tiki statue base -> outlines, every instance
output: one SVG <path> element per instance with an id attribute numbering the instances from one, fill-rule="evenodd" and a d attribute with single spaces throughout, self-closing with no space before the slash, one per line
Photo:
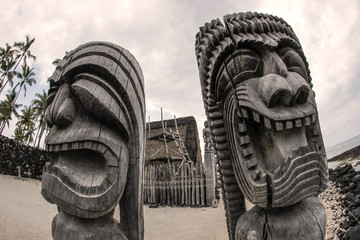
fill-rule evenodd
<path id="1" fill-rule="evenodd" d="M 249 211 L 240 216 L 237 222 L 235 239 L 240 240 L 286 240 L 291 239 L 296 240 L 300 239 L 315 240 L 321 240 L 325 239 L 326 229 L 326 210 L 318 198 L 312 197 L 301 202 L 291 206 L 283 208 L 277 208 L 272 210 L 268 210 L 255 206 Z"/>
<path id="2" fill-rule="evenodd" d="M 79 239 L 77 240 L 94 239 L 106 239 L 127 240 L 128 238 L 120 231 L 118 223 L 114 222 L 113 217 L 113 212 L 106 215 L 98 218 L 92 219 L 79 218 L 65 213 L 61 211 L 54 218 L 52 224 L 52 230 L 53 240 Z"/>

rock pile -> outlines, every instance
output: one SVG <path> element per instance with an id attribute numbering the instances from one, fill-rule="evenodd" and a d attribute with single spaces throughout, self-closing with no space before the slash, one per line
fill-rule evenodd
<path id="1" fill-rule="evenodd" d="M 327 214 L 329 214 L 328 219 L 327 233 L 328 239 L 335 239 L 356 240 L 360 239 L 360 172 L 355 171 L 352 165 L 344 165 L 346 166 L 339 167 L 334 170 L 329 168 L 329 178 L 330 180 L 328 189 L 322 194 L 320 196 L 327 210 Z"/>
<path id="2" fill-rule="evenodd" d="M 43 166 L 45 165 L 45 162 L 49 161 L 48 157 L 45 151 L 41 149 L 35 148 L 21 144 L 17 143 L 11 139 L 5 137 L 0 134 L 0 173 L 5 174 L 17 176 L 19 175 L 19 169 L 21 177 L 33 178 L 41 180 Z"/>

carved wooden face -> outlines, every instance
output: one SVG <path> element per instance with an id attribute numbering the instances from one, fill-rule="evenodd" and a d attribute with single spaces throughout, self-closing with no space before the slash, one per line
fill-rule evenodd
<path id="1" fill-rule="evenodd" d="M 121 197 L 126 183 L 129 159 L 128 144 L 129 132 L 121 98 L 103 78 L 90 74 L 79 74 L 68 83 L 64 83 L 58 87 L 57 91 L 51 93 L 47 99 L 45 115 L 52 128 L 46 139 L 46 147 L 49 152 L 51 161 L 44 167 L 42 192 L 43 196 L 50 202 L 57 204 L 61 210 L 78 217 L 93 218 L 101 216 L 113 210 Z"/>
<path id="2" fill-rule="evenodd" d="M 327 176 L 327 166 L 325 153 L 319 125 L 314 93 L 309 85 L 307 69 L 305 63 L 297 50 L 301 47 L 279 41 L 280 43 L 272 45 L 261 44 L 253 45 L 248 43 L 240 47 L 225 59 L 219 70 L 215 87 L 215 96 L 223 111 L 224 121 L 236 179 L 245 196 L 254 204 L 264 207 L 281 207 L 290 205 L 300 201 L 310 196 L 315 196 L 326 188 Z"/>

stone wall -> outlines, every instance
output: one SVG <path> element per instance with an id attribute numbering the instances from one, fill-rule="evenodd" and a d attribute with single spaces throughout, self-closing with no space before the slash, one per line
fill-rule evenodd
<path id="1" fill-rule="evenodd" d="M 340 196 L 338 200 L 340 204 L 345 210 L 342 214 L 345 220 L 340 223 L 340 227 L 345 230 L 337 233 L 339 239 L 350 240 L 354 240 L 359 239 L 360 233 L 360 173 L 354 169 L 352 165 L 344 165 L 346 166 L 339 167 L 334 170 L 329 169 L 329 177 L 330 181 L 334 182 L 336 186 L 340 189 Z"/>
<path id="2" fill-rule="evenodd" d="M 32 178 L 41 180 L 42 173 L 43 167 L 48 160 L 48 156 L 44 150 L 40 149 L 17 143 L 11 139 L 0 135 L 0 173 L 3 174 L 18 176 L 18 166 L 21 170 L 21 177 Z"/>

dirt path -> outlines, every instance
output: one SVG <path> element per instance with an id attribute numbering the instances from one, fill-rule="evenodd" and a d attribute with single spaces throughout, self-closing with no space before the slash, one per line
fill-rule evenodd
<path id="1" fill-rule="evenodd" d="M 0 240 L 24 239 L 31 240 L 46 240 L 51 239 L 51 222 L 53 217 L 57 212 L 56 205 L 50 204 L 43 199 L 40 193 L 41 185 L 40 181 L 29 179 L 19 180 L 12 176 L 4 175 L 0 175 Z M 183 240 L 214 240 L 227 239 L 226 223 L 222 203 L 216 208 L 177 208 L 164 207 L 154 208 L 144 207 L 145 229 L 145 240 L 160 240 L 164 239 Z M 114 214 L 118 217 L 118 211 Z"/>

